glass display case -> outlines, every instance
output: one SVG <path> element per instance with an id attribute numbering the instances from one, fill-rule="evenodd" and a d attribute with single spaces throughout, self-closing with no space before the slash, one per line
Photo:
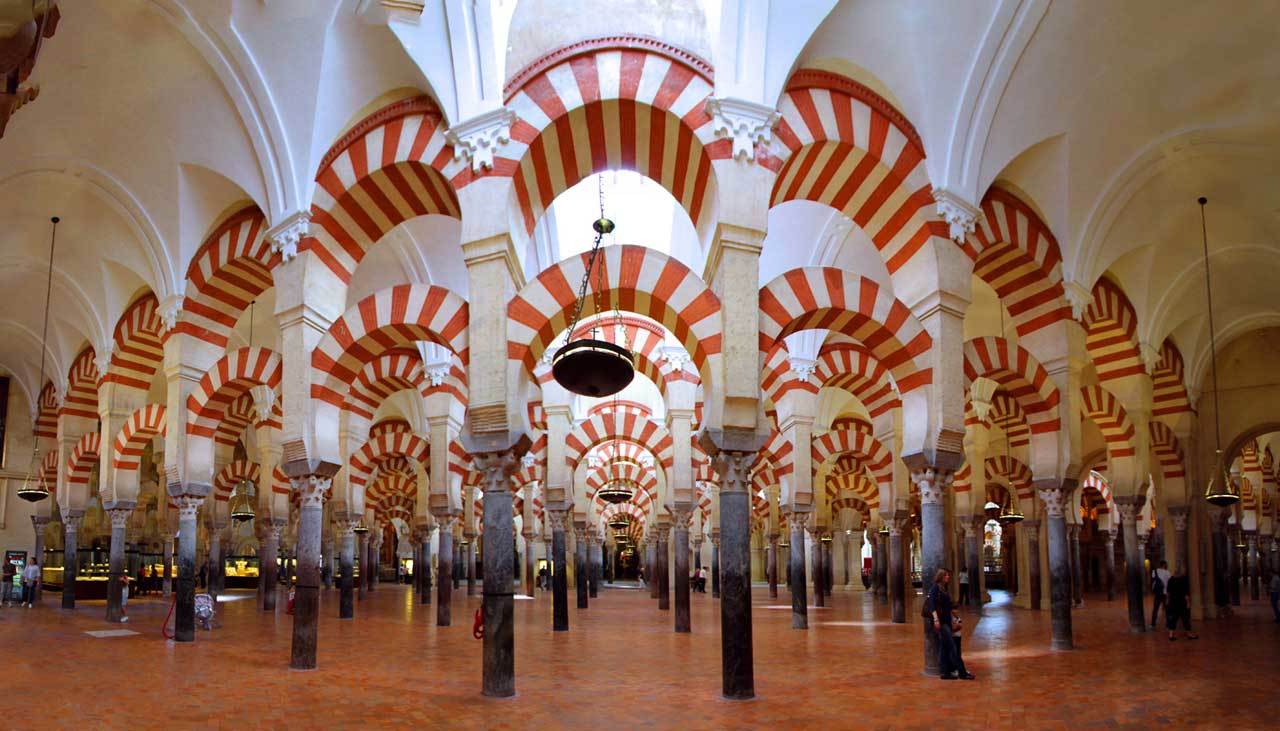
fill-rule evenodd
<path id="1" fill-rule="evenodd" d="M 109 551 L 101 548 L 81 548 L 77 551 L 78 569 L 76 585 L 76 599 L 106 599 L 109 578 Z M 44 589 L 50 591 L 61 591 L 63 582 L 64 564 L 64 553 L 59 550 L 46 549 L 44 553 L 43 575 Z"/>
<path id="2" fill-rule="evenodd" d="M 255 555 L 235 555 L 224 557 L 225 584 L 226 588 L 246 588 L 250 589 L 257 588 L 260 569 L 259 558 Z"/>

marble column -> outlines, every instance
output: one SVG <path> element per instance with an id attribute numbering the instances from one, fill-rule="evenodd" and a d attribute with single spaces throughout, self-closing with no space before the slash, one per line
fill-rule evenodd
<path id="1" fill-rule="evenodd" d="M 260 561 L 260 581 L 263 585 L 262 604 L 262 610 L 274 612 L 276 608 L 278 589 L 278 569 L 277 558 L 279 550 L 279 542 L 284 526 L 284 520 L 269 519 L 265 527 L 264 536 L 264 544 Z"/>
<path id="2" fill-rule="evenodd" d="M 711 580 L 712 598 L 716 599 L 721 597 L 721 568 L 720 551 L 721 539 L 719 533 L 713 532 L 711 539 L 712 543 L 711 560 Z M 750 566 L 748 558 L 746 579 L 748 583 L 748 590 L 750 585 Z"/>
<path id="3" fill-rule="evenodd" d="M 415 566 L 415 572 L 421 570 L 421 593 L 419 601 L 420 605 L 430 605 L 432 601 L 432 591 L 434 586 L 432 576 L 432 560 L 431 535 L 435 528 L 431 527 L 422 529 L 420 550 L 421 558 L 420 569 Z"/>
<path id="4" fill-rule="evenodd" d="M 1068 650 L 1073 648 L 1071 610 L 1069 550 L 1065 518 L 1070 497 L 1075 488 L 1075 480 L 1066 480 L 1061 483 L 1052 479 L 1036 481 L 1037 492 L 1044 505 L 1047 523 L 1048 557 L 1052 638 L 1051 645 L 1053 649 Z"/>
<path id="5" fill-rule="evenodd" d="M 82 521 L 83 513 L 76 514 L 64 508 L 63 512 L 64 540 L 63 580 L 61 603 L 62 609 L 74 609 L 77 576 L 78 572 L 78 544 L 77 539 L 78 531 Z"/>
<path id="6" fill-rule="evenodd" d="M 599 562 L 598 558 L 599 548 L 598 538 L 593 530 L 589 530 L 587 534 L 587 572 L 588 598 L 593 599 L 598 598 L 598 572 Z"/>
<path id="7" fill-rule="evenodd" d="M 1083 575 L 1079 540 L 1080 524 L 1067 524 L 1069 549 L 1071 566 L 1073 607 L 1080 607 L 1083 603 Z"/>
<path id="8" fill-rule="evenodd" d="M 565 524 L 568 519 L 568 511 L 548 509 L 547 515 L 552 531 L 552 562 L 551 570 L 553 601 L 553 631 L 565 631 L 569 630 L 567 586 L 567 569 L 565 539 Z"/>
<path id="9" fill-rule="evenodd" d="M 1107 598 L 1108 601 L 1113 601 L 1115 597 L 1116 564 L 1115 557 L 1115 545 L 1116 531 L 1099 531 L 1105 553 L 1105 574 Z"/>
<path id="10" fill-rule="evenodd" d="M 1247 557 L 1246 567 L 1249 581 L 1250 598 L 1255 601 L 1260 599 L 1259 555 L 1258 550 L 1258 539 L 1257 530 L 1246 531 Z"/>
<path id="11" fill-rule="evenodd" d="M 339 567 L 339 577 L 338 581 L 340 594 L 338 617 L 342 619 L 349 619 L 354 617 L 354 560 L 357 540 L 355 530 L 355 521 L 345 516 L 335 521 L 335 530 L 338 541 Z"/>
<path id="12" fill-rule="evenodd" d="M 314 669 L 316 665 L 320 579 L 320 549 L 324 499 L 331 486 L 331 474 L 301 474 L 296 477 L 290 474 L 293 489 L 299 496 L 299 515 L 297 533 L 297 584 L 295 588 L 293 630 L 290 668 L 295 669 Z"/>
<path id="13" fill-rule="evenodd" d="M 378 582 L 380 555 L 380 551 L 383 541 L 381 530 L 375 527 L 375 532 L 371 533 L 366 543 L 368 555 L 367 591 L 374 592 Z"/>
<path id="14" fill-rule="evenodd" d="M 959 466 L 959 455 L 955 455 L 955 465 L 933 464 L 926 462 L 923 455 L 915 455 L 904 460 L 911 473 L 911 478 L 918 488 L 921 502 L 920 511 L 920 550 L 922 586 L 930 586 L 937 571 L 946 565 L 946 532 L 944 499 L 946 491 L 952 480 L 954 468 Z M 924 672 L 929 675 L 939 675 L 937 643 L 937 636 L 930 621 L 922 619 L 921 624 L 924 649 Z M 899 592 L 895 599 L 893 615 L 895 622 L 905 621 L 905 607 L 898 607 L 905 599 L 901 566 L 893 580 L 899 584 Z M 944 453 L 939 452 L 937 461 L 941 463 Z"/>
<path id="15" fill-rule="evenodd" d="M 1134 633 L 1145 632 L 1147 628 L 1143 600 L 1143 594 L 1145 575 L 1139 543 L 1137 525 L 1145 498 L 1141 496 L 1118 496 L 1113 499 L 1120 516 L 1125 550 L 1126 588 L 1130 631 Z"/>
<path id="16" fill-rule="evenodd" d="M 478 594 L 476 563 L 476 536 L 464 534 L 465 547 L 464 547 L 466 566 L 467 595 L 472 596 Z"/>
<path id="17" fill-rule="evenodd" d="M 659 595 L 659 578 L 657 574 L 657 551 L 656 528 L 651 528 L 645 538 L 645 578 L 648 583 L 650 598 L 656 600 Z"/>
<path id="18" fill-rule="evenodd" d="M 364 602 L 369 573 L 368 556 L 368 532 L 356 532 L 355 537 L 355 545 L 353 549 L 353 571 L 358 569 L 360 575 L 358 579 L 353 578 L 356 596 L 356 601 Z M 353 526 L 358 524 L 358 518 L 353 517 L 351 521 Z"/>
<path id="19" fill-rule="evenodd" d="M 658 594 L 658 609 L 662 611 L 670 610 L 670 588 L 671 580 L 669 568 L 669 550 L 670 526 L 664 525 L 659 525 L 657 531 L 656 558 L 657 565 L 656 572 L 659 581 Z"/>
<path id="20" fill-rule="evenodd" d="M 806 527 L 811 514 L 793 510 L 788 521 L 790 529 L 790 554 L 789 558 L 790 572 L 789 586 L 792 600 L 792 629 L 807 629 L 807 591 L 805 573 L 805 559 Z"/>
<path id="21" fill-rule="evenodd" d="M 1167 506 L 1167 512 L 1174 532 L 1173 551 L 1173 566 L 1175 574 L 1181 571 L 1187 571 L 1189 566 L 1187 539 L 1187 522 L 1189 509 L 1186 505 L 1176 506 Z"/>
<path id="22" fill-rule="evenodd" d="M 1226 529 L 1230 509 L 1210 506 L 1208 509 L 1211 525 L 1212 566 L 1214 583 L 1214 603 L 1217 608 L 1219 616 L 1229 615 L 1230 594 L 1229 559 L 1230 550 Z"/>
<path id="23" fill-rule="evenodd" d="M 879 587 L 877 594 L 881 604 L 889 604 L 889 534 L 887 524 L 882 532 L 877 532 L 878 539 L 876 545 L 877 553 L 876 562 L 879 579 Z"/>
<path id="24" fill-rule="evenodd" d="M 770 534 L 768 537 L 768 542 L 766 562 L 766 568 L 767 578 L 769 585 L 769 598 L 777 598 L 778 594 L 777 586 L 778 584 L 778 534 Z"/>
<path id="25" fill-rule="evenodd" d="M 483 618 L 484 626 L 482 680 L 482 694 L 491 697 L 509 697 L 515 695 L 514 628 L 514 600 L 515 558 L 513 508 L 513 496 L 509 479 L 520 463 L 520 454 L 528 445 L 527 437 L 514 449 L 473 454 L 473 466 L 484 475 L 484 502 L 482 515 L 483 545 Z"/>
<path id="26" fill-rule="evenodd" d="M 122 622 L 123 581 L 128 574 L 125 562 L 125 548 L 127 523 L 133 508 L 133 504 L 112 506 L 106 510 L 111 524 L 111 537 L 109 557 L 109 577 L 107 589 L 106 621 L 116 623 Z"/>
<path id="27" fill-rule="evenodd" d="M 575 586 L 577 601 L 577 609 L 589 609 L 589 597 L 587 573 L 587 551 L 585 526 L 575 526 L 574 530 L 575 544 L 575 556 L 574 560 Z"/>
<path id="28" fill-rule="evenodd" d="M 823 560 L 823 553 L 821 540 L 822 530 L 815 525 L 810 534 L 812 538 L 812 546 L 811 567 L 815 607 L 825 607 L 825 570 Z"/>
<path id="29" fill-rule="evenodd" d="M 439 525 L 439 539 L 436 577 L 437 593 L 437 626 L 446 627 L 451 626 L 451 601 L 454 584 L 454 571 L 453 560 L 455 553 L 453 542 L 453 531 L 458 519 L 456 515 L 442 514 L 435 517 Z"/>
<path id="30" fill-rule="evenodd" d="M 1026 531 L 1027 543 L 1027 551 L 1028 575 L 1030 598 L 1029 605 L 1032 610 L 1040 610 L 1042 589 L 1039 541 L 1039 530 L 1040 524 L 1038 520 L 1027 519 L 1022 522 L 1021 529 Z"/>
<path id="31" fill-rule="evenodd" d="M 531 531 L 525 531 L 522 535 L 525 543 L 524 562 L 524 573 L 525 577 L 524 584 L 524 588 L 527 596 L 531 597 L 535 597 L 536 581 L 536 565 L 534 553 L 534 538 L 535 534 Z"/>
<path id="32" fill-rule="evenodd" d="M 887 557 L 888 561 L 887 574 L 891 611 L 891 621 L 895 623 L 905 623 L 905 583 L 903 561 L 904 554 L 902 536 L 903 530 L 909 530 L 907 523 L 908 517 L 905 511 L 901 511 L 892 517 L 885 519 L 889 529 Z M 926 577 L 922 572 L 922 584 L 931 585 L 932 577 Z"/>
<path id="33" fill-rule="evenodd" d="M 719 574 L 721 595 L 720 608 L 720 628 L 722 659 L 722 693 L 726 699 L 748 699 L 754 697 L 754 690 L 750 562 L 750 468 L 755 456 L 755 452 L 720 452 L 713 456 L 715 469 L 722 479 L 719 494 L 720 517 L 718 534 L 713 534 L 713 541 L 723 546 L 723 552 L 714 551 L 713 574 Z"/>
<path id="34" fill-rule="evenodd" d="M 320 577 L 321 585 L 325 590 L 333 588 L 333 571 L 332 566 L 335 553 L 335 546 L 332 537 L 332 532 L 327 524 L 323 526 L 320 548 Z"/>
<path id="35" fill-rule="evenodd" d="M 703 565 L 702 563 L 701 550 L 703 544 L 703 540 L 699 535 L 692 540 L 693 567 L 695 571 L 701 569 Z"/>
<path id="36" fill-rule="evenodd" d="M 1239 529 L 1231 529 L 1228 534 L 1228 570 L 1230 602 L 1232 606 L 1240 606 L 1241 602 L 1240 595 L 1241 571 L 1241 550 L 1238 546 L 1240 540 Z"/>
<path id="37" fill-rule="evenodd" d="M 222 588 L 221 576 L 225 565 L 222 549 L 221 538 L 221 529 L 215 522 L 209 526 L 209 546 L 206 561 L 208 568 L 206 590 L 216 603 Z"/>
<path id="38" fill-rule="evenodd" d="M 167 533 L 165 533 L 163 543 L 163 568 L 164 572 L 163 583 L 163 596 L 167 598 L 172 595 L 173 587 L 174 565 L 174 545 L 175 537 Z"/>
<path id="39" fill-rule="evenodd" d="M 34 533 L 33 560 L 37 562 L 43 571 L 45 565 L 44 548 L 44 529 L 50 521 L 50 517 L 34 515 L 31 518 Z M 39 606 L 42 598 L 42 586 L 43 582 L 42 578 L 36 581 L 32 590 L 32 597 L 29 601 L 35 606 Z"/>
<path id="40" fill-rule="evenodd" d="M 688 542 L 689 524 L 692 506 L 677 504 L 672 508 L 675 567 L 674 565 L 675 592 L 674 632 L 687 633 L 691 631 L 690 605 L 689 556 Z"/>
<path id="41" fill-rule="evenodd" d="M 178 565 L 174 617 L 174 639 L 178 642 L 194 642 L 195 619 L 194 614 L 194 604 L 196 571 L 197 513 L 204 501 L 203 497 L 183 495 L 175 498 L 179 514 L 178 547 Z"/>
<path id="42" fill-rule="evenodd" d="M 958 518 L 964 539 L 964 543 L 966 570 L 968 574 L 969 598 L 969 606 L 979 609 L 983 606 L 982 587 L 982 566 L 980 544 L 983 537 L 985 518 L 981 515 L 976 516 L 968 515 Z"/>

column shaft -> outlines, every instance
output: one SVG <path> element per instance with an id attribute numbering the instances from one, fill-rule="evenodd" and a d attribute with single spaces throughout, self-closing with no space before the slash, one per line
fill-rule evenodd
<path id="1" fill-rule="evenodd" d="M 1121 514 L 1122 529 L 1124 544 L 1127 603 L 1130 632 L 1146 632 L 1146 623 L 1143 599 L 1143 592 L 1145 579 L 1141 552 L 1138 539 L 1137 522 L 1142 505 L 1143 498 L 1115 498 L 1115 503 Z"/>
<path id="2" fill-rule="evenodd" d="M 514 607 L 513 586 L 515 575 L 515 550 L 513 538 L 513 494 L 507 486 L 507 479 L 517 463 L 515 456 L 509 452 L 489 455 L 474 459 L 486 475 L 483 512 L 483 616 L 484 626 L 483 649 L 483 694 L 492 697 L 509 697 L 515 694 L 514 631 Z"/>
<path id="3" fill-rule="evenodd" d="M 904 549 L 901 534 L 906 518 L 893 518 L 890 523 L 890 532 L 888 538 L 888 586 L 891 609 L 891 621 L 895 623 L 905 623 L 905 586 L 903 561 Z M 927 583 L 933 580 L 922 573 L 922 581 Z"/>
<path id="4" fill-rule="evenodd" d="M 790 528 L 789 585 L 792 601 L 792 629 L 807 629 L 807 592 L 805 572 L 805 525 L 809 517 L 808 513 L 793 512 L 789 521 Z"/>
<path id="5" fill-rule="evenodd" d="M 111 537 L 109 557 L 109 578 L 107 592 L 106 621 L 119 623 L 123 618 L 122 606 L 124 583 L 128 573 L 125 564 L 125 546 L 127 521 L 132 508 L 124 509 L 108 509 L 111 525 Z"/>
<path id="6" fill-rule="evenodd" d="M 711 566 L 711 577 L 712 599 L 720 598 L 722 582 L 721 569 L 720 544 L 720 538 L 713 537 L 712 545 Z M 749 587 L 749 562 L 748 567 L 747 578 Z"/>
<path id="7" fill-rule="evenodd" d="M 581 528 L 575 528 L 575 556 L 574 560 L 575 578 L 575 586 L 578 610 L 589 608 L 589 592 L 587 572 L 587 549 L 585 531 Z"/>
<path id="8" fill-rule="evenodd" d="M 567 513 L 563 511 L 552 511 L 548 513 L 552 523 L 552 567 L 551 565 L 553 600 L 553 631 L 567 631 L 569 627 L 567 585 L 567 566 L 564 523 L 567 519 Z"/>
<path id="9" fill-rule="evenodd" d="M 1027 537 L 1027 555 L 1030 599 L 1029 603 L 1031 610 L 1040 610 L 1042 590 L 1039 542 L 1039 521 L 1025 520 L 1022 525 Z"/>
<path id="10" fill-rule="evenodd" d="M 722 693 L 726 699 L 748 699 L 754 697 L 752 618 L 751 618 L 751 580 L 750 580 L 750 503 L 747 488 L 751 454 L 734 454 L 722 462 L 722 466 L 717 468 L 724 477 L 720 491 L 720 528 L 717 543 L 721 544 L 718 548 L 713 544 L 713 576 L 718 576 L 720 585 L 720 633 L 722 646 Z M 726 461 L 731 465 L 725 470 L 723 462 Z"/>
<path id="11" fill-rule="evenodd" d="M 675 516 L 675 524 L 673 529 L 675 565 L 674 569 L 675 579 L 675 598 L 674 631 L 687 633 L 691 631 L 690 604 L 689 557 L 688 538 L 689 534 L 688 523 L 688 511 L 676 511 Z"/>
<path id="12" fill-rule="evenodd" d="M 306 477 L 293 480 L 295 490 L 301 492 L 297 536 L 297 583 L 295 590 L 293 630 L 290 667 L 294 669 L 314 669 L 317 665 L 318 619 L 320 580 L 320 552 L 323 512 L 322 500 L 331 483 L 329 478 Z"/>
<path id="13" fill-rule="evenodd" d="M 1050 578 L 1050 591 L 1052 642 L 1053 649 L 1073 649 L 1071 616 L 1070 573 L 1066 522 L 1060 513 L 1056 516 L 1051 513 L 1048 519 L 1048 551 Z"/>
<path id="14" fill-rule="evenodd" d="M 767 559 L 766 570 L 769 587 L 769 598 L 776 598 L 778 595 L 777 586 L 778 560 L 778 537 L 774 535 L 770 535 L 767 551 Z"/>
<path id="15" fill-rule="evenodd" d="M 353 589 L 354 575 L 354 561 L 356 538 L 351 521 L 343 520 L 338 523 L 337 529 L 339 540 L 339 585 L 340 597 L 338 618 L 349 619 L 354 617 L 354 593 Z"/>
<path id="16" fill-rule="evenodd" d="M 262 585 L 262 610 L 267 611 L 274 611 L 276 607 L 278 572 L 277 558 L 279 549 L 279 541 L 280 531 L 283 526 L 271 521 L 265 529 L 264 545 L 260 555 L 260 581 Z"/>
<path id="17" fill-rule="evenodd" d="M 669 552 L 669 528 L 661 525 L 658 530 L 658 541 L 656 549 L 657 573 L 659 582 L 658 591 L 658 608 L 662 611 L 670 610 L 670 589 Z"/>
<path id="18" fill-rule="evenodd" d="M 455 554 L 453 542 L 453 526 L 456 518 L 447 515 L 438 517 L 440 521 L 437 572 L 437 626 L 446 627 L 451 626 L 451 601 L 454 578 L 453 558 Z"/>
<path id="19" fill-rule="evenodd" d="M 194 640 L 195 619 L 194 614 L 194 603 L 196 575 L 197 510 L 204 500 L 200 498 L 179 497 L 177 501 L 179 510 L 178 553 L 178 571 L 176 588 L 174 624 L 175 642 L 190 642 Z"/>

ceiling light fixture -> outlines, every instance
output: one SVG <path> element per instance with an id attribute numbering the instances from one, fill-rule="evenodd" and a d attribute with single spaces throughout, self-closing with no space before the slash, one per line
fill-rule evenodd
<path id="1" fill-rule="evenodd" d="M 17 491 L 17 495 L 22 499 L 33 503 L 46 499 L 51 493 L 44 483 L 39 452 L 39 438 L 33 435 L 33 443 L 31 460 L 27 474 L 22 486 Z M 52 225 L 49 252 L 49 261 L 46 286 L 46 299 L 40 351 L 40 374 L 36 386 L 36 398 L 38 403 L 44 384 L 45 350 L 47 342 L 48 326 L 50 307 L 53 260 L 56 243 L 56 228 L 61 218 L 54 216 L 50 219 Z M 37 402 L 37 418 L 39 413 L 39 405 Z"/>
<path id="2" fill-rule="evenodd" d="M 1207 242 L 1207 226 L 1205 216 L 1206 197 L 1200 197 L 1198 201 L 1202 226 L 1203 262 L 1204 260 L 1208 326 L 1210 336 L 1212 376 L 1214 403 L 1215 449 L 1216 457 L 1204 495 L 1206 501 L 1215 506 L 1224 507 L 1232 506 L 1240 500 L 1239 486 L 1234 483 L 1223 460 L 1220 430 L 1220 407 L 1216 360 L 1216 337 L 1212 309 L 1212 295 L 1210 279 L 1210 266 Z"/>

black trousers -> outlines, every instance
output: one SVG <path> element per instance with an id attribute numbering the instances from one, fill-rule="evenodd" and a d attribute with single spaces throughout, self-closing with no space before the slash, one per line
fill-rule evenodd
<path id="1" fill-rule="evenodd" d="M 1165 593 L 1158 593 L 1153 595 L 1153 606 L 1150 625 L 1154 628 L 1157 627 L 1158 616 L 1161 606 L 1164 605 L 1166 612 L 1166 619 L 1170 615 Z"/>
<path id="2" fill-rule="evenodd" d="M 969 584 L 967 583 L 960 584 L 959 605 L 964 606 L 969 603 Z"/>
<path id="3" fill-rule="evenodd" d="M 940 672 L 945 676 L 956 673 L 965 674 L 966 672 L 961 655 L 960 646 L 960 637 L 954 635 L 950 623 L 941 625 L 938 629 L 938 647 Z"/>

